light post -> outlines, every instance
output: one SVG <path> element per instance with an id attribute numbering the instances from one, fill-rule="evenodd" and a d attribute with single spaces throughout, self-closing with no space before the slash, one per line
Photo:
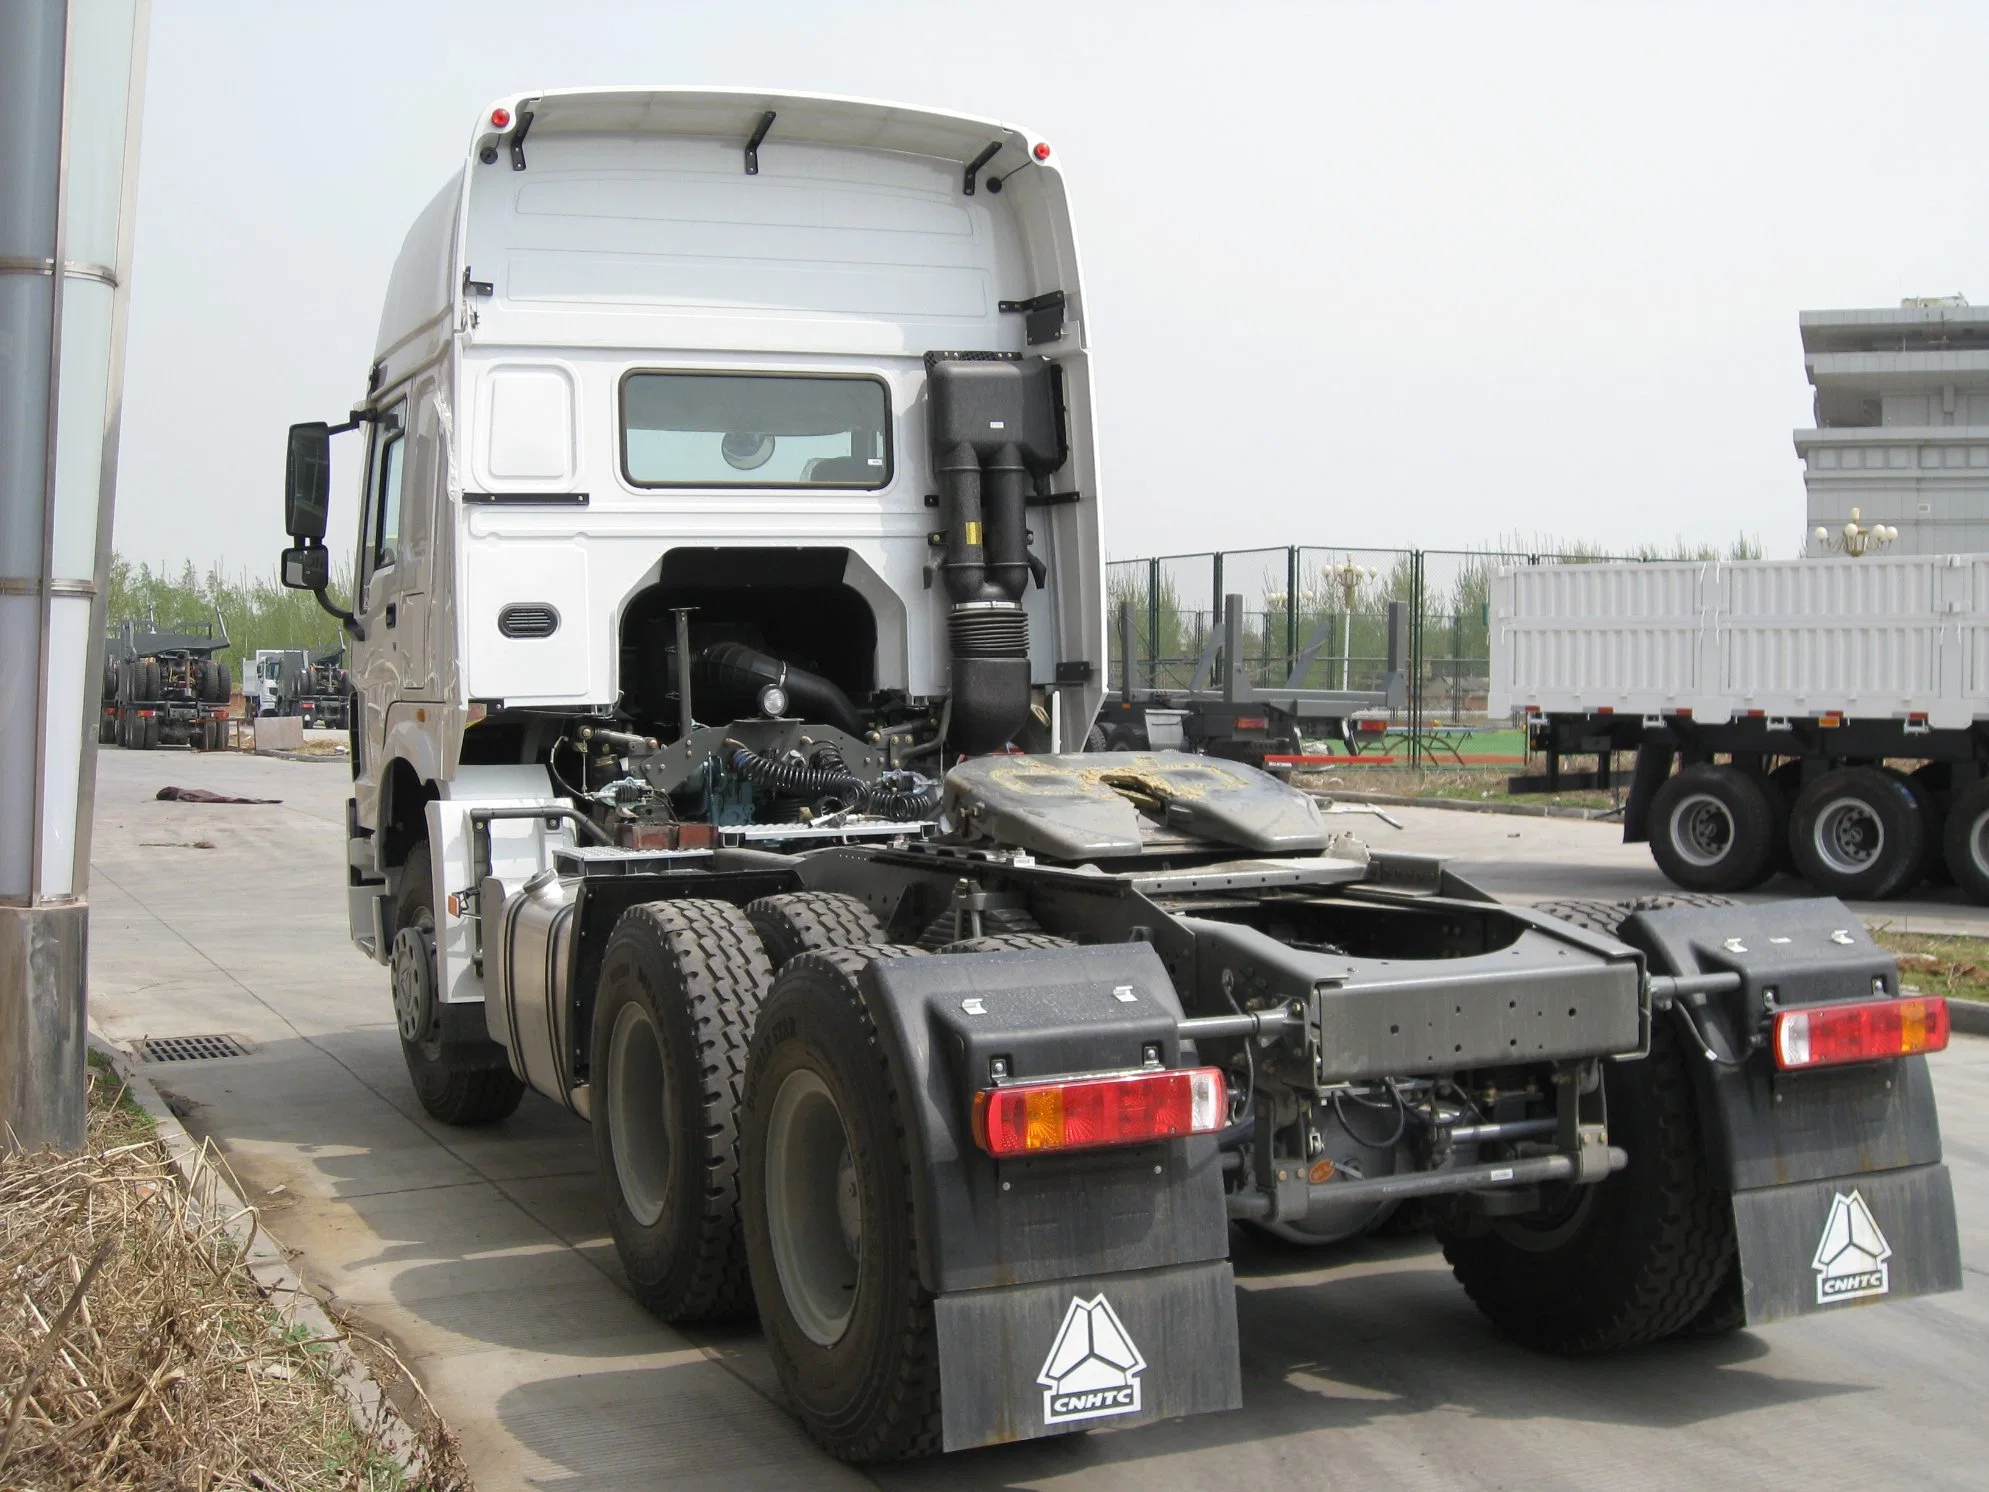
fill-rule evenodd
<path id="1" fill-rule="evenodd" d="M 1350 687 L 1351 636 L 1354 606 L 1361 586 L 1378 578 L 1378 570 L 1358 565 L 1349 554 L 1342 563 L 1327 570 L 1326 577 L 1341 588 L 1343 602 L 1342 666 L 1340 680 L 1340 690 L 1347 691 Z"/>
<path id="2" fill-rule="evenodd" d="M 1881 523 L 1866 528 L 1860 522 L 1860 509 L 1853 507 L 1847 522 L 1836 532 L 1820 525 L 1812 532 L 1816 542 L 1827 550 L 1856 558 L 1886 548 L 1899 537 L 1897 528 Z"/>
<path id="3" fill-rule="evenodd" d="M 0 1143 L 79 1149 L 84 1139 L 87 877 L 138 132 L 149 0 L 0 0 Z"/>

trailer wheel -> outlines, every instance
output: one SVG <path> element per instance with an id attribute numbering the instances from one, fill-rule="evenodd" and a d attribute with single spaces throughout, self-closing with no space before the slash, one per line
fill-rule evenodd
<path id="1" fill-rule="evenodd" d="M 1662 785 L 1652 800 L 1650 818 L 1650 840 L 1653 857 L 1667 879 L 1690 890 L 1719 892 L 1746 889 L 1765 881 L 1775 871 L 1775 816 L 1765 781 L 1736 767 L 1699 764 L 1683 768 Z"/>
<path id="2" fill-rule="evenodd" d="M 1943 843 L 1945 863 L 1955 882 L 1970 899 L 1978 903 L 1989 903 L 1989 779 L 1984 779 L 1959 793 L 1951 803 L 1944 826 Z"/>
<path id="3" fill-rule="evenodd" d="M 114 744 L 116 737 L 116 727 L 115 718 L 100 712 L 97 740 L 100 745 L 109 744 Z"/>
<path id="4" fill-rule="evenodd" d="M 1790 836 L 1799 871 L 1821 892 L 1839 897 L 1879 900 L 1904 891 L 1921 870 L 1926 832 L 1916 795 L 1903 779 L 1878 767 L 1849 767 L 1828 772 L 1803 790 L 1792 810 Z"/>
<path id="5" fill-rule="evenodd" d="M 740 1233 L 738 1176 L 739 1101 L 755 1018 L 771 974 L 760 940 L 742 911 L 727 902 L 686 899 L 638 904 L 622 914 L 605 948 L 592 1022 L 590 1081 L 595 1149 L 616 1248 L 638 1302 L 667 1322 L 741 1315 L 751 1303 Z"/>
<path id="6" fill-rule="evenodd" d="M 1088 730 L 1082 750 L 1088 753 L 1102 752 L 1108 749 L 1107 737 L 1103 726 L 1094 722 Z"/>
<path id="7" fill-rule="evenodd" d="M 884 929 L 871 909 L 858 897 L 841 893 L 809 891 L 779 894 L 758 899 L 746 905 L 745 914 L 759 936 L 775 972 L 801 953 L 818 951 L 829 948 L 881 944 L 887 941 Z"/>
<path id="8" fill-rule="evenodd" d="M 233 680 L 231 667 L 227 661 L 218 659 L 213 661 L 215 695 L 212 702 L 219 704 L 227 704 L 231 699 L 233 691 Z"/>
<path id="9" fill-rule="evenodd" d="M 940 1385 L 934 1312 L 917 1269 L 911 1164 L 907 1141 L 916 1094 L 904 1092 L 878 1037 L 861 988 L 862 970 L 876 958 L 916 955 L 915 948 L 887 945 L 806 953 L 784 968 L 765 1004 L 747 1071 L 743 1156 L 744 1222 L 755 1300 L 780 1382 L 805 1429 L 831 1454 L 848 1461 L 884 1461 L 937 1451 L 940 1444 Z"/>
<path id="10" fill-rule="evenodd" d="M 434 920 L 430 847 L 424 839 L 413 848 L 403 865 L 400 890 L 395 909 L 394 994 L 403 1054 L 416 1095 L 426 1113 L 441 1122 L 459 1127 L 494 1122 L 514 1112 L 525 1088 L 506 1066 L 472 1066 L 451 1055 L 440 1039 L 435 1005 Z"/>
<path id="11" fill-rule="evenodd" d="M 159 661 L 155 658 L 147 658 L 140 661 L 137 666 L 137 691 L 139 698 L 149 702 L 157 701 L 160 697 L 161 687 L 161 675 Z"/>
<path id="12" fill-rule="evenodd" d="M 1610 1138 L 1630 1154 L 1627 1168 L 1592 1186 L 1566 1187 L 1564 1203 L 1548 1213 L 1494 1221 L 1480 1233 L 1438 1229 L 1446 1259 L 1474 1303 L 1506 1334 L 1528 1346 L 1573 1356 L 1637 1346 L 1671 1335 L 1695 1321 L 1713 1300 L 1736 1258 L 1730 1199 L 1714 1183 L 1707 1168 L 1687 1070 L 1672 1022 L 1657 1022 L 1645 1061 L 1603 1065 Z"/>
<path id="13" fill-rule="evenodd" d="M 1922 827 L 1922 857 L 1917 871 L 1901 890 L 1907 890 L 1924 881 L 1939 885 L 1953 884 L 1946 869 L 1943 850 L 1945 822 L 1949 797 L 1946 782 L 1946 763 L 1927 763 L 1908 775 L 1888 767 L 1887 772 L 1905 784 L 1916 800 Z"/>
<path id="14" fill-rule="evenodd" d="M 161 739 L 162 722 L 160 717 L 155 714 L 148 717 L 141 717 L 140 722 L 142 729 L 141 750 L 155 750 L 159 747 Z"/>

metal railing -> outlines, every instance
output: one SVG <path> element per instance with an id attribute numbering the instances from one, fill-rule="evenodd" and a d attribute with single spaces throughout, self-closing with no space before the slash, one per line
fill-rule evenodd
<path id="1" fill-rule="evenodd" d="M 1243 596 L 1243 664 L 1253 686 L 1380 691 L 1389 665 L 1389 603 L 1404 603 L 1410 620 L 1405 703 L 1389 717 L 1404 728 L 1411 763 L 1425 761 L 1424 731 L 1438 725 L 1499 725 L 1487 716 L 1490 669 L 1489 581 L 1502 568 L 1523 565 L 1606 562 L 1612 557 L 1542 552 L 1288 547 L 1154 556 L 1108 563 L 1108 614 L 1112 617 L 1109 685 L 1115 689 L 1129 676 L 1140 691 L 1183 691 L 1207 685 L 1206 673 L 1221 633 L 1223 596 Z M 1133 619 L 1130 660 L 1118 619 L 1129 602 Z"/>

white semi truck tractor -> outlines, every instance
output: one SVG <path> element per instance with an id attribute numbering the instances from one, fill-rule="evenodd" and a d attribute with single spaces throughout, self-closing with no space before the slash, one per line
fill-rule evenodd
<path id="1" fill-rule="evenodd" d="M 1548 1351 L 1592 1352 L 1959 1286 L 1956 1228 L 1925 1055 L 1946 1043 L 1946 1005 L 1902 992 L 1896 967 L 1839 904 L 1501 906 L 1432 860 L 1376 854 L 1329 830 L 1312 800 L 1244 764 L 1164 752 L 1081 752 L 1105 682 L 1101 507 L 1086 304 L 1058 157 L 1026 129 L 926 110 L 810 95 L 659 88 L 514 94 L 477 117 L 464 160 L 412 227 L 392 275 L 365 394 L 346 420 L 290 430 L 284 575 L 345 619 L 356 695 L 347 882 L 354 942 L 386 967 L 410 1076 L 427 1112 L 451 1124 L 501 1121 L 529 1088 L 591 1122 L 614 1239 L 636 1299 L 670 1321 L 757 1312 L 790 1404 L 829 1452 L 865 1462 L 1234 1407 L 1241 1396 L 1229 1242 L 1233 1223 L 1325 1243 L 1422 1203 L 1465 1290 L 1505 1332 Z M 329 444 L 341 432 L 363 447 L 355 593 L 346 612 L 326 593 Z M 1201 381 L 1233 375 L 1182 355 L 1174 398 L 1191 421 Z"/>

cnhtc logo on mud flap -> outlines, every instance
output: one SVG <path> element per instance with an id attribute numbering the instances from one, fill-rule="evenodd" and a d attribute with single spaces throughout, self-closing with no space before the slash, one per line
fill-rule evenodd
<path id="1" fill-rule="evenodd" d="M 1817 1300 L 1819 1305 L 1885 1294 L 1889 1291 L 1889 1258 L 1892 1251 L 1859 1191 L 1836 1194 L 1811 1266 L 1817 1273 Z"/>
<path id="2" fill-rule="evenodd" d="M 1044 1388 L 1044 1422 L 1049 1425 L 1136 1412 L 1141 1408 L 1140 1375 L 1147 1364 L 1102 1293 L 1088 1301 L 1074 1297 L 1036 1382 Z"/>

